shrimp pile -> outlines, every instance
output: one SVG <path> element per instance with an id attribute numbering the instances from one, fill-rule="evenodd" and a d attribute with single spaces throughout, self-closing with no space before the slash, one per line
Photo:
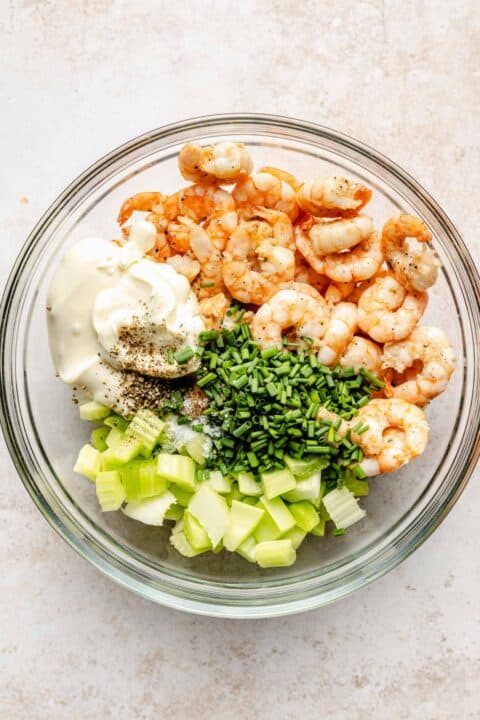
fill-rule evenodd
<path id="1" fill-rule="evenodd" d="M 338 425 L 363 449 L 363 467 L 367 475 L 394 471 L 424 451 L 428 438 L 428 424 L 422 408 L 445 389 L 457 363 L 452 346 L 442 329 L 419 325 L 428 301 L 428 291 L 437 279 L 440 263 L 432 247 L 432 233 L 421 219 L 404 213 L 388 219 L 377 229 L 371 216 L 365 212 L 373 192 L 362 183 L 336 175 L 299 180 L 289 172 L 271 166 L 255 170 L 247 148 L 238 142 L 223 142 L 205 148 L 191 142 L 181 149 L 178 159 L 180 174 L 190 184 L 169 195 L 158 191 L 142 192 L 125 200 L 117 217 L 125 241 L 132 226 L 127 224 L 135 212 L 146 213 L 145 221 L 151 223 L 157 240 L 148 255 L 156 262 L 166 262 L 187 278 L 197 296 L 206 329 L 229 326 L 228 309 L 233 303 L 246 305 L 244 320 L 249 324 L 254 340 L 264 349 L 290 344 L 316 353 L 320 363 L 374 374 L 381 381 L 375 398 L 362 408 L 353 420 Z M 320 408 L 319 417 L 325 418 L 326 409 Z"/>

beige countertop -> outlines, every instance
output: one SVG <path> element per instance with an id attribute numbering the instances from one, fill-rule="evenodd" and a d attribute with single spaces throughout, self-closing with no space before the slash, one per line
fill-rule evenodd
<path id="1" fill-rule="evenodd" d="M 215 112 L 255 111 L 289 115 L 325 124 L 367 142 L 399 163 L 425 185 L 456 223 L 476 259 L 480 261 L 480 17 L 475 0 L 324 2 L 194 0 L 171 2 L 148 0 L 4 0 L 0 7 L 1 209 L 2 244 L 0 279 L 2 285 L 17 252 L 35 221 L 65 185 L 97 157 L 141 131 L 186 117 Z M 480 567 L 478 562 L 479 468 L 456 507 L 439 529 L 414 555 L 383 579 L 332 607 L 285 619 L 239 622 L 188 616 L 153 605 L 114 585 L 67 547 L 40 516 L 19 481 L 2 441 L 0 445 L 0 716 L 6 720 L 189 719 L 193 717 L 226 720 L 237 718 L 294 719 L 301 716 L 334 720 L 447 720 L 453 715 L 464 720 L 480 718 Z"/>

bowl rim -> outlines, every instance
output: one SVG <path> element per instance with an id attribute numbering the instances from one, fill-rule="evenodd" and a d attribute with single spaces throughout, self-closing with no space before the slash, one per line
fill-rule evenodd
<path id="1" fill-rule="evenodd" d="M 330 603 L 373 581 L 395 567 L 424 542 L 446 516 L 464 489 L 480 455 L 480 417 L 477 423 L 476 436 L 463 463 L 463 470 L 445 501 L 428 523 L 414 534 L 409 527 L 401 536 L 403 543 L 402 552 L 383 552 L 383 562 L 379 562 L 376 554 L 367 560 L 360 573 L 356 571 L 345 578 L 343 584 L 319 593 L 308 590 L 283 602 L 254 605 L 238 603 L 238 599 L 228 603 L 223 597 L 218 604 L 193 593 L 173 594 L 167 582 L 166 589 L 155 586 L 137 571 L 136 576 L 117 559 L 104 552 L 99 552 L 98 544 L 85 537 L 79 538 L 75 525 L 54 511 L 37 487 L 20 449 L 10 415 L 9 400 L 3 382 L 0 387 L 0 422 L 10 456 L 25 487 L 42 514 L 63 539 L 81 555 L 113 580 L 145 597 L 173 608 L 193 613 L 220 617 L 241 618 L 268 617 L 296 613 Z M 232 114 L 227 113 L 192 118 L 162 126 L 142 134 L 122 144 L 100 158 L 74 179 L 47 209 L 29 234 L 21 248 L 8 277 L 0 305 L 0 353 L 2 360 L 2 371 L 8 352 L 8 338 L 9 322 L 20 280 L 31 254 L 38 250 L 44 232 L 68 207 L 69 202 L 87 181 L 148 144 L 185 131 L 203 131 L 231 124 L 233 132 L 252 125 L 303 133 L 332 141 L 384 168 L 401 182 L 402 186 L 428 206 L 452 239 L 480 307 L 480 278 L 472 258 L 451 220 L 424 188 L 393 161 L 364 143 L 332 129 L 313 123 L 282 116 L 250 113 Z"/>

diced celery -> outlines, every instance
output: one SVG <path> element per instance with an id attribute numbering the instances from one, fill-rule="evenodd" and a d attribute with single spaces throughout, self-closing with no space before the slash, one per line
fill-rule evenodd
<path id="1" fill-rule="evenodd" d="M 111 428 L 115 427 L 124 432 L 127 428 L 129 424 L 129 421 L 122 417 L 115 414 L 113 414 L 104 419 L 104 424 Z"/>
<path id="2" fill-rule="evenodd" d="M 128 502 L 123 511 L 127 516 L 133 519 L 152 526 L 162 526 L 167 512 L 175 503 L 175 497 L 171 492 L 167 491 L 160 495 L 139 501 L 132 501 Z"/>
<path id="3" fill-rule="evenodd" d="M 237 547 L 236 552 L 249 562 L 254 563 L 256 562 L 255 555 L 255 549 L 257 544 L 253 536 L 249 536 Z"/>
<path id="4" fill-rule="evenodd" d="M 199 465 L 204 465 L 208 456 L 210 453 L 212 445 L 211 439 L 207 436 L 201 433 L 197 433 L 185 444 L 184 448 L 190 457 L 194 459 Z"/>
<path id="5" fill-rule="evenodd" d="M 230 477 L 225 476 L 219 471 L 208 471 L 208 475 L 206 480 L 204 482 L 217 492 L 221 494 L 227 494 L 231 492 L 232 486 L 232 482 Z"/>
<path id="6" fill-rule="evenodd" d="M 307 533 L 299 527 L 295 527 L 283 534 L 281 539 L 289 539 L 291 542 L 294 549 L 297 550 L 305 538 Z"/>
<path id="7" fill-rule="evenodd" d="M 241 502 L 251 505 L 255 507 L 258 503 L 258 499 L 256 497 L 248 496 L 242 496 Z"/>
<path id="8" fill-rule="evenodd" d="M 85 476 L 94 482 L 101 467 L 101 456 L 100 452 L 89 444 L 85 444 L 80 450 L 75 464 L 73 470 L 76 472 Z"/>
<path id="9" fill-rule="evenodd" d="M 285 456 L 284 459 L 286 464 L 289 469 L 297 479 L 305 479 L 324 468 L 328 465 L 328 461 L 324 458 L 313 458 L 306 460 L 300 460 Z"/>
<path id="10" fill-rule="evenodd" d="M 173 535 L 184 531 L 184 524 L 183 517 L 177 521 L 171 531 L 172 536 Z"/>
<path id="11" fill-rule="evenodd" d="M 101 453 L 101 470 L 105 471 L 117 469 L 123 465 L 113 454 L 113 452 L 110 448 Z"/>
<path id="12" fill-rule="evenodd" d="M 139 455 L 143 447 L 140 441 L 132 437 L 128 437 L 124 436 L 115 446 L 109 448 L 112 459 L 117 459 L 119 463 L 125 464 L 129 462 Z"/>
<path id="13" fill-rule="evenodd" d="M 260 497 L 263 493 L 263 487 L 261 482 L 255 480 L 252 474 L 244 472 L 240 472 L 237 476 L 238 485 L 240 493 L 243 495 L 254 497 Z"/>
<path id="14" fill-rule="evenodd" d="M 231 551 L 235 551 L 244 540 L 253 533 L 256 528 L 265 514 L 264 510 L 235 500 L 232 503 L 230 511 L 230 517 L 228 529 L 223 538 L 223 542 L 227 550 Z"/>
<path id="15" fill-rule="evenodd" d="M 224 497 L 220 495 L 207 485 L 201 485 L 193 496 L 189 504 L 188 509 L 206 531 L 211 542 L 214 547 L 218 544 L 225 534 L 229 526 L 229 510 Z"/>
<path id="16" fill-rule="evenodd" d="M 287 505 L 283 501 L 280 497 L 269 499 L 264 495 L 260 500 L 260 507 L 266 510 L 282 534 L 296 525 L 295 519 L 288 509 Z"/>
<path id="17" fill-rule="evenodd" d="M 177 521 L 183 518 L 184 512 L 184 508 L 180 505 L 175 503 L 175 504 L 169 507 L 165 514 L 165 520 L 170 520 Z"/>
<path id="18" fill-rule="evenodd" d="M 223 542 L 221 540 L 214 548 L 213 546 L 212 552 L 215 554 L 219 554 L 224 548 Z"/>
<path id="19" fill-rule="evenodd" d="M 310 534 L 323 537 L 325 534 L 325 529 L 326 523 L 330 518 L 329 514 L 323 504 L 321 504 L 318 511 L 320 519 L 318 524 L 310 531 Z"/>
<path id="20" fill-rule="evenodd" d="M 280 470 L 261 474 L 261 477 L 264 489 L 265 495 L 268 499 L 272 499 L 294 489 L 296 485 L 296 480 L 292 473 L 287 468 Z"/>
<path id="21" fill-rule="evenodd" d="M 105 442 L 108 448 L 114 448 L 120 444 L 124 437 L 123 431 L 118 427 L 112 427 L 106 435 Z"/>
<path id="22" fill-rule="evenodd" d="M 317 526 L 320 520 L 319 514 L 308 500 L 303 500 L 289 505 L 289 510 L 295 518 L 296 525 L 306 532 L 310 531 Z"/>
<path id="23" fill-rule="evenodd" d="M 176 484 L 186 490 L 193 491 L 196 485 L 195 476 L 195 462 L 189 457 L 174 454 L 160 453 L 157 457 L 159 475 Z"/>
<path id="24" fill-rule="evenodd" d="M 114 511 L 119 509 L 125 500 L 125 491 L 118 471 L 103 471 L 98 473 L 96 480 L 96 493 L 103 512 Z"/>
<path id="25" fill-rule="evenodd" d="M 82 420 L 95 421 L 101 420 L 105 418 L 110 414 L 111 410 L 107 407 L 95 401 L 91 401 L 80 405 L 79 412 L 80 410 L 80 417 Z"/>
<path id="26" fill-rule="evenodd" d="M 199 551 L 194 549 L 187 540 L 183 531 L 178 532 L 174 533 L 173 530 L 170 538 L 170 542 L 173 547 L 183 556 L 188 558 L 192 558 L 204 552 L 203 550 Z"/>
<path id="27" fill-rule="evenodd" d="M 284 494 L 283 497 L 289 502 L 297 502 L 303 500 L 309 500 L 313 502 L 317 502 L 320 496 L 321 480 L 321 472 L 317 471 L 307 478 L 297 481 L 296 487 L 292 490 Z"/>
<path id="28" fill-rule="evenodd" d="M 277 567 L 283 567 L 292 565 L 296 559 L 296 553 L 290 540 L 286 539 L 277 540 L 259 543 L 255 549 L 255 555 L 256 561 L 262 568 Z"/>
<path id="29" fill-rule="evenodd" d="M 144 409 L 137 412 L 130 423 L 126 431 L 126 436 L 131 437 L 141 442 L 142 446 L 148 451 L 152 451 L 159 439 L 165 424 L 155 413 L 150 410 Z"/>
<path id="30" fill-rule="evenodd" d="M 207 550 L 212 548 L 212 544 L 205 530 L 195 517 L 187 510 L 186 510 L 183 517 L 184 521 L 184 533 L 187 540 L 194 549 L 200 551 Z"/>
<path id="31" fill-rule="evenodd" d="M 360 497 L 368 495 L 369 489 L 368 481 L 360 479 L 355 478 L 351 478 L 345 482 L 345 487 L 357 497 Z"/>
<path id="32" fill-rule="evenodd" d="M 231 505 L 232 501 L 235 500 L 242 500 L 244 496 L 243 495 L 240 491 L 236 483 L 233 483 L 231 492 L 226 495 L 225 498 L 226 499 L 228 504 Z"/>
<path id="33" fill-rule="evenodd" d="M 109 428 L 104 426 L 103 427 L 99 427 L 92 430 L 90 438 L 90 442 L 93 447 L 101 452 L 107 449 L 107 445 L 105 439 L 109 432 Z"/>
<path id="34" fill-rule="evenodd" d="M 254 537 L 257 542 L 262 542 L 267 541 L 274 540 L 278 539 L 281 535 L 281 533 L 277 526 L 274 522 L 269 514 L 266 512 L 254 532 Z"/>
<path id="35" fill-rule="evenodd" d="M 355 497 L 345 486 L 334 490 L 325 495 L 322 502 L 329 514 L 337 529 L 345 529 L 362 519 L 366 515 L 365 511 L 361 509 Z"/>
<path id="36" fill-rule="evenodd" d="M 193 496 L 193 493 L 187 491 L 174 484 L 169 486 L 169 489 L 175 496 L 178 504 L 184 507 L 187 507 L 190 501 Z"/>
<path id="37" fill-rule="evenodd" d="M 126 490 L 127 500 L 140 500 L 159 495 L 163 493 L 167 488 L 169 482 L 158 474 L 158 470 L 157 463 L 155 459 L 149 460 L 135 460 L 130 463 L 119 467 L 119 471 Z"/>

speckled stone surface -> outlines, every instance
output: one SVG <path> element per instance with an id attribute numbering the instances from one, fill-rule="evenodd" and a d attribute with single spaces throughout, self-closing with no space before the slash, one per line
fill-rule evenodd
<path id="1" fill-rule="evenodd" d="M 0 196 L 2 240 L 0 279 L 3 283 L 26 233 L 67 182 L 103 153 L 138 133 L 181 118 L 212 112 L 257 111 L 291 115 L 329 125 L 367 142 L 397 161 L 425 185 L 456 222 L 476 259 L 480 261 L 480 134 L 480 17 L 476 0 L 381 2 L 200 1 L 108 0 L 4 0 L 0 5 Z M 193 718 L 289 720 L 300 716 L 338 720 L 411 720 L 476 719 L 480 717 L 480 577 L 478 529 L 480 493 L 478 469 L 457 506 L 431 539 L 406 562 L 370 587 L 331 607 L 285 619 L 245 622 L 196 618 L 155 606 L 112 584 L 73 552 L 54 533 L 33 506 L 16 475 L 4 446 L 0 443 L 0 718 L 21 720 Z"/>

